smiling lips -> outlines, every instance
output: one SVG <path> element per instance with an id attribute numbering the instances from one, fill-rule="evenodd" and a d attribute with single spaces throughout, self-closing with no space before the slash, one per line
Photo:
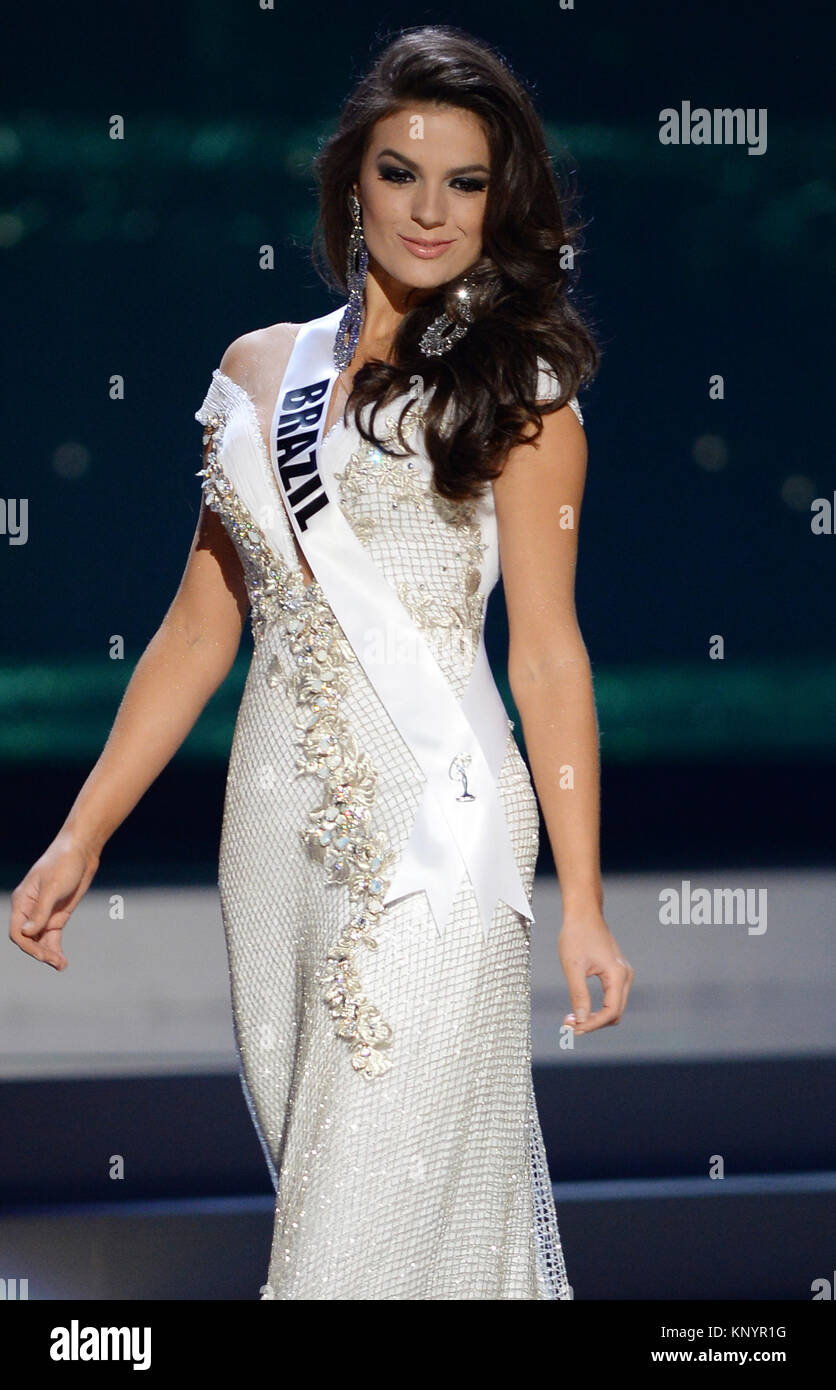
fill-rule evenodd
<path id="1" fill-rule="evenodd" d="M 433 258 L 442 254 L 449 245 L 453 244 L 453 240 L 432 240 L 420 238 L 410 238 L 399 234 L 404 244 L 412 253 L 420 258 Z"/>

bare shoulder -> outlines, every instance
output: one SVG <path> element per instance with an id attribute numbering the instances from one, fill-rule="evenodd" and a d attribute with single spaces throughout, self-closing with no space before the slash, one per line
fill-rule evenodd
<path id="1" fill-rule="evenodd" d="M 579 506 L 585 482 L 588 453 L 586 431 L 568 402 L 560 409 L 542 416 L 543 428 L 536 442 L 519 445 L 510 451 L 500 476 L 493 484 L 497 506 L 504 508 L 537 509 L 560 496 Z"/>
<path id="2" fill-rule="evenodd" d="M 220 361 L 220 370 L 247 390 L 252 390 L 265 359 L 281 351 L 283 344 L 292 343 L 297 326 L 289 324 L 276 324 L 247 332 L 234 339 L 227 347 Z"/>

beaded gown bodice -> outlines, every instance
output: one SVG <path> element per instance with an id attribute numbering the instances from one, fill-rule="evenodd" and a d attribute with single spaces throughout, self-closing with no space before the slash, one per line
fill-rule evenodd
<path id="1" fill-rule="evenodd" d="M 529 938 L 526 919 L 500 901 L 485 944 L 470 883 L 464 878 L 440 943 L 423 892 L 382 902 L 409 837 L 423 787 L 423 774 L 375 692 L 316 580 L 307 584 L 265 443 L 269 398 L 257 374 L 267 370 L 277 391 L 276 359 L 259 363 L 254 355 L 232 376 L 217 368 L 197 417 L 204 425 L 203 490 L 206 504 L 220 516 L 240 556 L 250 602 L 254 646 L 230 753 L 219 861 L 219 883 L 243 1090 L 276 1190 L 274 1237 L 264 1298 L 570 1298 L 531 1079 Z M 412 404 L 403 429 L 413 454 L 393 459 L 343 423 L 335 400 L 321 448 L 345 517 L 429 643 L 450 686 L 459 698 L 467 684 L 500 564 L 492 492 L 476 503 L 450 503 L 436 492 L 421 441 L 422 402 Z M 521 876 L 531 890 L 538 847 L 538 804 L 511 731 L 497 784 Z M 377 433 L 387 443 L 404 400 L 379 413 Z"/>

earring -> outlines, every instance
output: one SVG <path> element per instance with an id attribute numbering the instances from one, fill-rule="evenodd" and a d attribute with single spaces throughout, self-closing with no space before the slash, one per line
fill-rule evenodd
<path id="1" fill-rule="evenodd" d="M 471 298 L 472 282 L 466 278 L 455 293 L 457 305 L 457 320 L 453 320 L 444 312 L 432 321 L 422 336 L 419 343 L 420 350 L 427 356 L 442 356 L 466 334 L 468 326 L 473 322 L 472 302 Z"/>
<path id="2" fill-rule="evenodd" d="M 359 200 L 352 191 L 350 200 L 353 222 L 348 248 L 346 278 L 349 297 L 345 311 L 341 319 L 334 342 L 333 357 L 335 367 L 341 372 L 347 369 L 355 353 L 364 314 L 363 296 L 368 262 L 368 253 L 363 235 Z"/>

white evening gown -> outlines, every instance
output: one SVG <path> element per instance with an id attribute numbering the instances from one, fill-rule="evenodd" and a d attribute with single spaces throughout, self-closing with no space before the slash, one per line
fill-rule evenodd
<path id="1" fill-rule="evenodd" d="M 307 588 L 266 445 L 270 423 L 257 409 L 249 374 L 269 372 L 277 393 L 295 330 L 279 324 L 265 333 L 272 346 L 231 377 L 216 369 L 197 418 L 204 426 L 203 497 L 222 519 L 242 560 L 250 601 L 254 648 L 231 747 L 220 850 L 219 883 L 242 1085 L 276 1190 L 272 1249 L 261 1299 L 390 1300 L 571 1299 L 531 1077 L 530 924 L 512 908 L 498 902 L 486 944 L 469 879 L 465 875 L 441 938 L 423 889 L 381 908 L 387 880 L 408 840 L 424 777 L 340 629 L 316 581 Z M 335 390 L 320 456 L 337 479 L 343 513 L 428 640 L 458 698 L 464 692 L 499 564 L 493 494 L 477 504 L 448 503 L 433 488 L 430 462 L 422 450 L 420 404 L 412 410 L 411 459 L 387 457 L 342 423 L 342 404 Z M 498 785 L 521 877 L 530 898 L 538 847 L 538 815 L 534 789 L 509 723 L 507 750 Z M 286 545 L 269 546 L 258 521 L 275 516 Z M 403 398 L 377 418 L 396 419 Z M 543 374 L 542 398 L 555 388 Z"/>

